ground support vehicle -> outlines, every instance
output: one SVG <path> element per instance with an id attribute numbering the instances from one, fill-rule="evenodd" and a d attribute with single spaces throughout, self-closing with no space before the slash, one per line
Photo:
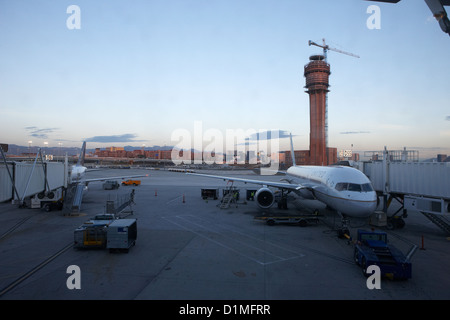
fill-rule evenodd
<path id="1" fill-rule="evenodd" d="M 255 219 L 260 220 L 266 221 L 266 223 L 270 226 L 272 226 L 279 223 L 296 224 L 297 224 L 302 227 L 305 227 L 313 223 L 317 224 L 319 221 L 319 216 L 315 215 L 304 215 L 300 216 L 298 215 L 294 215 L 292 216 L 256 216 Z"/>
<path id="2" fill-rule="evenodd" d="M 128 252 L 130 247 L 135 245 L 137 237 L 137 219 L 117 219 L 114 214 L 99 214 L 92 219 L 87 221 L 74 231 L 74 248 L 79 249 L 107 249 L 111 252 Z"/>
<path id="3" fill-rule="evenodd" d="M 122 252 L 127 252 L 131 246 L 134 246 L 137 238 L 137 219 L 117 219 L 108 225 L 107 234 L 107 243 L 106 247 L 111 252 L 119 251 Z"/>
<path id="4" fill-rule="evenodd" d="M 132 185 L 136 186 L 141 184 L 141 181 L 139 180 L 133 180 L 129 179 L 129 180 L 122 181 L 122 185 Z"/>
<path id="5" fill-rule="evenodd" d="M 103 185 L 102 184 L 104 190 L 111 190 L 118 189 L 120 186 L 118 182 L 114 180 L 108 180 L 104 182 Z"/>
<path id="6" fill-rule="evenodd" d="M 219 193 L 219 189 L 217 188 L 212 189 L 202 188 L 201 191 L 201 195 L 203 200 L 206 200 L 210 198 L 216 200 L 218 199 Z"/>
<path id="7" fill-rule="evenodd" d="M 63 208 L 63 202 L 62 200 L 58 200 L 56 201 L 49 201 L 42 204 L 42 209 L 47 212 L 49 212 L 55 210 L 62 210 Z"/>
<path id="8" fill-rule="evenodd" d="M 47 212 L 54 210 L 62 210 L 63 206 L 63 193 L 61 188 L 56 190 L 48 192 L 41 192 L 37 194 L 31 198 L 31 208 L 40 208 Z"/>
<path id="9" fill-rule="evenodd" d="M 97 219 L 90 220 L 86 222 L 74 231 L 74 248 L 78 249 L 99 248 L 106 248 L 107 233 L 108 225 L 114 220 L 107 218 L 105 220 Z"/>
<path id="10" fill-rule="evenodd" d="M 354 257 L 355 261 L 362 269 L 364 275 L 369 276 L 366 271 L 369 266 L 374 265 L 378 266 L 380 268 L 381 276 L 391 279 L 405 280 L 412 277 L 412 265 L 409 260 L 416 248 L 412 249 L 406 257 L 402 252 L 392 245 L 388 243 L 386 232 L 376 231 L 372 232 L 363 230 L 357 230 L 357 240 L 354 251 Z"/>

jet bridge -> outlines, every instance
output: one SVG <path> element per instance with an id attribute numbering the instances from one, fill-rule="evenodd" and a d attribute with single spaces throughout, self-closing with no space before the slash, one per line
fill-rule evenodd
<path id="1" fill-rule="evenodd" d="M 40 198 L 46 197 L 55 194 L 55 190 L 65 187 L 67 182 L 66 163 L 50 162 L 44 162 L 41 155 L 40 150 L 33 161 L 25 162 L 7 161 L 6 156 L 0 147 L 1 154 L 0 165 L 0 203 L 11 200 L 15 203 L 24 204 L 25 201 L 36 195 L 40 196 Z"/>
<path id="2" fill-rule="evenodd" d="M 446 220 L 450 217 L 450 163 L 446 162 L 421 162 L 407 157 L 408 152 L 405 150 L 400 153 L 404 156 L 397 160 L 394 156 L 397 152 L 385 150 L 382 152 L 381 161 L 364 162 L 362 170 L 370 179 L 374 188 L 380 196 L 384 198 L 384 210 L 386 213 L 392 199 L 396 199 L 403 205 L 394 215 L 394 216 L 402 210 L 404 214 L 409 210 L 413 210 L 421 212 L 429 219 L 448 234 L 450 234 L 450 221 Z"/>

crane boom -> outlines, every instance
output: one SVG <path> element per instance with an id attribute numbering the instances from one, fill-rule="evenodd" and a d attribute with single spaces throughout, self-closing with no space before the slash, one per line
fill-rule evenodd
<path id="1" fill-rule="evenodd" d="M 358 58 L 360 58 L 360 56 L 347 52 L 343 51 L 333 48 L 328 48 L 328 50 L 336 51 L 337 52 L 351 56 Z"/>
<path id="2" fill-rule="evenodd" d="M 325 43 L 325 39 L 323 39 L 323 45 L 320 45 L 310 40 L 308 41 L 309 46 L 314 45 L 323 49 L 325 58 L 326 61 L 327 57 L 327 51 L 330 50 L 340 53 L 344 54 L 358 58 L 360 58 L 359 56 L 351 53 L 340 50 L 335 48 L 331 48 L 327 45 Z"/>

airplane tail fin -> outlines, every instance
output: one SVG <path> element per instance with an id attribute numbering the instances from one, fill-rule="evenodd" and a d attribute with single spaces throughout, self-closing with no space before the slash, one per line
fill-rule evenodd
<path id="1" fill-rule="evenodd" d="M 79 166 L 83 166 L 84 164 L 86 149 L 86 142 L 84 141 L 82 146 L 80 154 L 76 165 Z"/>
<path id="2" fill-rule="evenodd" d="M 295 157 L 293 143 L 292 137 L 292 133 L 290 133 L 290 138 L 291 152 L 292 162 L 292 166 L 296 166 Z"/>

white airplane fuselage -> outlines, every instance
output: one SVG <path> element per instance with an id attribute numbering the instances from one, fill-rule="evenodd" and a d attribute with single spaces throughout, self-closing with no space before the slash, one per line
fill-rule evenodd
<path id="1" fill-rule="evenodd" d="M 82 181 L 85 177 L 85 175 L 87 168 L 83 166 L 77 165 L 73 165 L 71 168 L 70 181 L 73 182 Z"/>
<path id="2" fill-rule="evenodd" d="M 287 176 L 290 183 L 309 187 L 300 189 L 296 192 L 305 198 L 316 199 L 324 203 L 330 207 L 345 215 L 355 217 L 367 217 L 375 211 L 377 206 L 377 196 L 373 188 L 369 179 L 360 171 L 354 168 L 341 166 L 292 166 L 287 171 Z"/>

